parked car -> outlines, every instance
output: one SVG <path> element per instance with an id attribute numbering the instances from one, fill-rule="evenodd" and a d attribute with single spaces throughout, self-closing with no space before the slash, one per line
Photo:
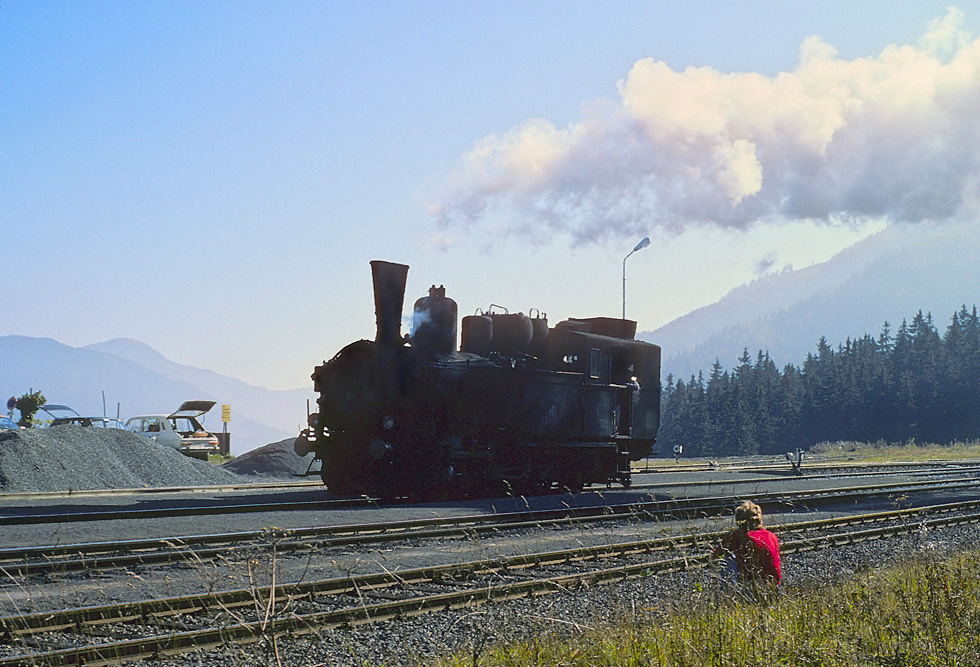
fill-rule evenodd
<path id="1" fill-rule="evenodd" d="M 20 428 L 16 422 L 9 418 L 5 416 L 0 415 L 0 430 L 16 430 Z"/>
<path id="2" fill-rule="evenodd" d="M 42 425 L 52 425 L 56 420 L 81 416 L 74 409 L 66 405 L 54 404 L 46 404 L 39 407 L 39 410 L 47 414 L 49 418 L 46 423 L 42 421 Z"/>
<path id="3" fill-rule="evenodd" d="M 125 425 L 119 419 L 102 416 L 83 416 L 67 405 L 44 405 L 39 408 L 50 416 L 50 421 L 46 424 L 49 428 L 53 426 L 72 425 L 87 427 L 125 429 Z"/>
<path id="4" fill-rule="evenodd" d="M 126 425 L 118 418 L 79 416 L 72 416 L 55 418 L 49 426 L 75 425 L 85 427 L 106 428 L 126 430 Z"/>
<path id="5" fill-rule="evenodd" d="M 174 412 L 168 415 L 147 415 L 135 416 L 127 420 L 125 425 L 128 430 L 154 440 L 160 444 L 176 449 L 185 455 L 206 461 L 210 455 L 220 453 L 218 438 L 203 427 L 198 419 L 209 411 L 217 403 L 213 401 L 186 401 Z"/>

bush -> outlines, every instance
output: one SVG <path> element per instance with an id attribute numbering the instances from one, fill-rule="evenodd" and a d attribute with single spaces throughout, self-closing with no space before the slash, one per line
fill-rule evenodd
<path id="1" fill-rule="evenodd" d="M 18 425 L 24 427 L 32 427 L 35 423 L 34 417 L 39 408 L 46 404 L 46 399 L 40 391 L 32 391 L 29 393 L 25 394 L 17 399 L 16 406 L 21 416 Z"/>

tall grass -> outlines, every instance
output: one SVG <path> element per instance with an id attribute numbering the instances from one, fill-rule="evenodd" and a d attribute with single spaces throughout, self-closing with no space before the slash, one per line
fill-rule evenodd
<path id="1" fill-rule="evenodd" d="M 432 663 L 439 666 L 558 666 L 769 667 L 773 665 L 828 667 L 863 665 L 887 667 L 980 666 L 980 553 L 972 553 L 945 560 L 931 559 L 862 574 L 841 585 L 788 591 L 773 600 L 749 600 L 731 596 L 699 597 L 675 602 L 669 610 L 654 614 L 626 614 L 619 624 L 570 636 L 542 635 L 533 640 L 505 643 L 480 653 L 461 654 Z"/>
<path id="2" fill-rule="evenodd" d="M 980 458 L 980 441 L 951 442 L 946 444 L 918 443 L 913 439 L 902 443 L 892 443 L 881 441 L 870 443 L 849 441 L 827 442 L 818 443 L 809 448 L 809 455 L 820 455 L 824 458 L 845 457 L 852 460 L 879 462 L 910 461 L 933 461 L 955 459 L 973 459 Z"/>

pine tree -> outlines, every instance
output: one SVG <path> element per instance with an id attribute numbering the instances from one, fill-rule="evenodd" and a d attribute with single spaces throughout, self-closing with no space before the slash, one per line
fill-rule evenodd
<path id="1" fill-rule="evenodd" d="M 733 413 L 730 376 L 724 370 L 717 358 L 712 367 L 706 388 L 705 399 L 704 453 L 710 455 L 726 455 L 736 451 L 732 413 Z"/>
<path id="2" fill-rule="evenodd" d="M 687 455 L 727 455 L 759 452 L 772 453 L 805 447 L 819 441 L 844 439 L 902 441 L 912 438 L 942 442 L 980 438 L 980 322 L 975 305 L 970 311 L 965 305 L 951 317 L 951 322 L 941 337 L 929 313 L 917 312 L 910 323 L 904 319 L 893 336 L 887 320 L 876 338 L 868 334 L 858 338 L 848 338 L 835 349 L 821 336 L 814 353 L 808 354 L 800 369 L 788 363 L 780 373 L 767 353 L 760 350 L 754 360 L 745 348 L 734 370 L 728 374 L 717 359 L 706 382 L 701 372 L 685 383 L 668 376 L 663 392 L 662 445 L 682 444 Z"/>

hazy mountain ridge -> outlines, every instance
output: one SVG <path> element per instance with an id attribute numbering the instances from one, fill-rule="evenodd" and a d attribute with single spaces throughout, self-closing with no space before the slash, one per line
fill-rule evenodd
<path id="1" fill-rule="evenodd" d="M 127 339 L 116 339 L 79 348 L 68 346 L 51 339 L 22 336 L 2 336 L 0 340 L 0 392 L 5 392 L 3 397 L 18 396 L 33 388 L 42 391 L 50 403 L 67 404 L 83 414 L 103 414 L 102 392 L 105 392 L 105 412 L 114 417 L 118 410 L 123 419 L 139 414 L 171 412 L 187 399 L 209 399 L 232 405 L 230 430 L 233 453 L 238 453 L 294 435 L 298 426 L 305 422 L 306 398 L 314 396 L 310 390 L 276 391 L 264 389 L 208 371 L 171 362 L 144 343 Z M 222 430 L 220 407 L 207 415 L 206 426 L 213 431 Z"/>
<path id="2" fill-rule="evenodd" d="M 716 358 L 729 370 L 746 347 L 754 358 L 759 350 L 768 351 L 778 366 L 786 363 L 801 364 L 807 353 L 815 350 L 817 340 L 823 335 L 833 345 L 867 334 L 877 335 L 887 320 L 893 333 L 903 319 L 910 319 L 919 309 L 932 313 L 939 332 L 944 332 L 954 311 L 980 301 L 980 266 L 975 259 L 980 253 L 980 232 L 971 224 L 892 226 L 856 244 L 823 263 L 798 271 L 772 274 L 735 289 L 714 305 L 701 308 L 653 332 L 642 332 L 639 336 L 664 347 L 664 378 L 669 373 L 685 379 L 701 370 L 707 372 Z"/>
<path id="3" fill-rule="evenodd" d="M 839 253 L 828 262 L 798 270 L 785 270 L 767 274 L 752 282 L 735 287 L 724 297 L 716 303 L 696 309 L 653 332 L 641 332 L 641 336 L 664 347 L 665 356 L 681 354 L 699 347 L 698 342 L 754 321 L 763 320 L 785 311 L 806 298 L 836 288 L 863 269 L 871 258 L 884 250 L 878 233 Z"/>
<path id="4" fill-rule="evenodd" d="M 237 413 L 253 415 L 271 414 L 269 423 L 279 423 L 291 433 L 306 422 L 306 400 L 314 398 L 311 379 L 309 389 L 281 390 L 271 390 L 261 387 L 205 369 L 179 364 L 168 359 L 148 345 L 133 339 L 117 338 L 88 346 L 84 349 L 92 349 L 110 354 L 133 362 L 172 379 L 189 382 L 215 395 L 235 396 L 237 405 L 232 406 L 234 420 Z"/>

